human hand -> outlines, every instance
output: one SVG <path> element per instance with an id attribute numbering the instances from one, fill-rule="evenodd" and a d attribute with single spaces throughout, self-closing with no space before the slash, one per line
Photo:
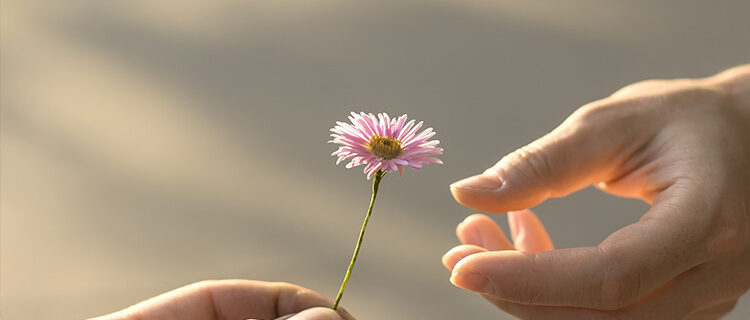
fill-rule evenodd
<path id="1" fill-rule="evenodd" d="M 651 80 L 630 85 L 603 99 L 581 107 L 552 132 L 505 157 L 482 174 L 467 178 L 450 186 L 456 201 L 474 209 L 494 213 L 530 208 L 549 198 L 564 196 L 592 184 L 604 191 L 616 195 L 641 199 L 652 205 L 640 220 L 613 233 L 597 246 L 546 251 L 539 247 L 512 249 L 509 242 L 490 226 L 491 221 L 465 223 L 458 228 L 459 237 L 466 244 L 477 244 L 464 238 L 473 233 L 486 245 L 454 248 L 443 257 L 449 267 L 453 264 L 451 281 L 457 286 L 481 293 L 501 309 L 525 319 L 714 319 L 729 312 L 750 286 L 750 124 L 750 64 L 703 79 Z M 544 241 L 546 236 L 537 231 L 533 236 Z"/>
<path id="2" fill-rule="evenodd" d="M 335 311 L 329 308 L 333 303 L 313 291 L 289 283 L 267 282 L 248 280 L 219 280 L 217 281 L 201 281 L 163 294 L 114 313 L 93 319 L 94 320 L 124 320 L 128 319 L 149 320 L 161 320 L 178 319 L 182 320 L 199 319 L 268 319 L 309 320 L 354 320 L 352 316 L 340 307 Z"/>

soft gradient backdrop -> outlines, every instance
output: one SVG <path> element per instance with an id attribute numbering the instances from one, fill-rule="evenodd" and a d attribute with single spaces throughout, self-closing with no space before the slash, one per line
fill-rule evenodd
<path id="1" fill-rule="evenodd" d="M 342 304 L 361 319 L 511 319 L 477 296 L 453 287 L 439 257 L 456 243 L 453 227 L 471 212 L 452 201 L 447 184 L 485 169 L 502 156 L 552 129 L 577 107 L 644 78 L 702 77 L 750 60 L 750 1 L 723 1 L 349 1 L 206 1 L 199 5 L 178 1 L 17 1 L 0 2 L 1 62 L 0 315 L 1 319 L 78 319 L 110 312 L 163 292 L 201 279 L 246 278 L 294 282 L 334 297 L 348 264 L 369 197 L 370 184 L 360 171 L 335 166 L 326 130 L 352 110 L 409 114 L 436 128 L 445 151 L 445 164 L 386 178 L 357 264 Z M 595 245 L 613 231 L 636 220 L 648 207 L 639 201 L 616 198 L 590 188 L 535 208 L 558 247 Z M 727 319 L 748 319 L 750 298 L 746 297 Z"/>

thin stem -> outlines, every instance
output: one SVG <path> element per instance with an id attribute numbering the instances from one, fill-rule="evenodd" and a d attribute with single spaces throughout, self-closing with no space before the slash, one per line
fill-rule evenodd
<path id="1" fill-rule="evenodd" d="M 345 276 L 332 309 L 336 310 L 342 297 L 353 269 L 355 263 L 362 243 L 366 228 L 368 224 L 373 208 L 378 191 L 380 182 L 386 173 L 385 171 L 378 171 L 374 176 L 372 191 L 372 195 L 368 210 L 365 217 L 354 252 Z"/>

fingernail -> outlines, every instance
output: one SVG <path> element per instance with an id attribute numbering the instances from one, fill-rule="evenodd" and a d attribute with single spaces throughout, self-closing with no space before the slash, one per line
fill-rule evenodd
<path id="1" fill-rule="evenodd" d="M 329 308 L 317 307 L 302 311 L 287 319 L 290 320 L 341 320 L 338 314 L 333 310 Z"/>
<path id="2" fill-rule="evenodd" d="M 468 290 L 473 291 L 484 294 L 492 295 L 495 291 L 494 285 L 492 283 L 488 278 L 483 275 L 477 273 L 471 272 L 459 271 L 452 273 L 450 280 L 453 284 L 461 288 Z"/>
<path id="3" fill-rule="evenodd" d="M 485 191 L 493 191 L 499 189 L 502 185 L 502 181 L 495 175 L 480 174 L 460 180 L 450 185 L 450 189 L 463 189 Z"/>

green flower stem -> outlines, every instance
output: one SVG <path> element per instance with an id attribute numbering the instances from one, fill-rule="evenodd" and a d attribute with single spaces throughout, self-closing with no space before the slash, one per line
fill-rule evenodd
<path id="1" fill-rule="evenodd" d="M 386 173 L 385 171 L 378 171 L 374 176 L 372 191 L 372 195 L 368 210 L 365 217 L 354 252 L 350 263 L 332 309 L 336 310 L 342 297 L 353 269 L 355 263 L 363 240 L 364 234 L 370 218 L 378 191 L 380 182 Z"/>

